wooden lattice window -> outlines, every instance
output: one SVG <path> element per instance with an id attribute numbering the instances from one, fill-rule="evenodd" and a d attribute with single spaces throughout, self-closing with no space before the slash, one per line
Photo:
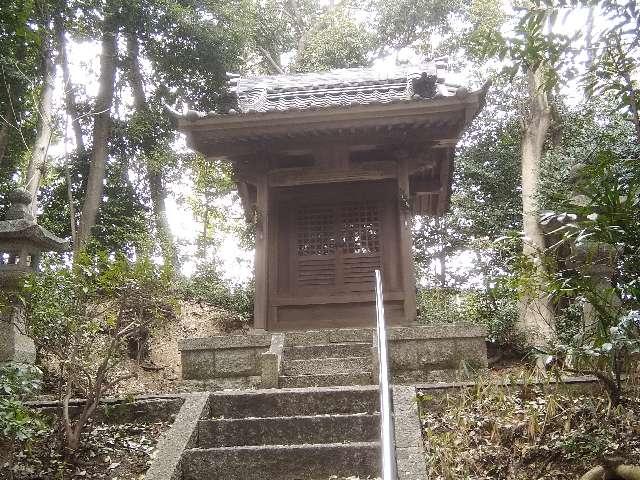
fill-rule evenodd
<path id="1" fill-rule="evenodd" d="M 298 208 L 296 217 L 297 245 L 298 256 L 325 255 L 334 254 L 336 246 L 335 223 L 334 209 L 330 207 L 316 206 Z"/>
<path id="2" fill-rule="evenodd" d="M 356 254 L 370 254 L 380 252 L 380 243 L 379 239 L 380 231 L 380 226 L 379 209 L 377 204 L 373 202 L 349 202 L 341 206 L 341 242 L 345 253 Z"/>
<path id="3" fill-rule="evenodd" d="M 377 201 L 349 201 L 337 204 L 314 205 L 299 207 L 295 214 L 297 262 L 297 284 L 303 287 L 315 287 L 332 286 L 354 290 L 370 290 L 373 286 L 373 270 L 381 267 L 381 227 L 380 208 Z"/>

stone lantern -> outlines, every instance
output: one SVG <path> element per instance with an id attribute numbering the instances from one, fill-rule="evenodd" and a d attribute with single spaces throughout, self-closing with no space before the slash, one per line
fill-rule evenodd
<path id="1" fill-rule="evenodd" d="M 41 253 L 48 251 L 62 252 L 68 250 L 69 246 L 68 242 L 60 238 L 38 225 L 31 211 L 31 201 L 29 193 L 23 189 L 17 189 L 9 194 L 10 205 L 4 221 L 0 221 L 0 289 L 8 294 L 18 289 L 21 283 L 28 275 L 37 271 Z M 33 341 L 24 334 L 24 321 L 20 306 L 13 303 L 0 312 L 0 362 L 34 363 L 35 359 L 35 349 Z"/>

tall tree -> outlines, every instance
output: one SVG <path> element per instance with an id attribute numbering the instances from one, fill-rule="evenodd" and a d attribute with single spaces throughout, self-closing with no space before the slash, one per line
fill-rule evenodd
<path id="1" fill-rule="evenodd" d="M 42 69 L 43 75 L 43 82 L 41 95 L 37 105 L 38 127 L 35 143 L 33 147 L 26 172 L 25 185 L 31 196 L 31 207 L 34 214 L 37 209 L 37 195 L 41 179 L 46 168 L 48 153 L 53 133 L 53 127 L 52 123 L 55 86 L 56 68 L 54 60 L 54 41 L 51 26 L 51 15 L 47 4 L 43 2 L 39 5 L 42 12 L 41 34 L 42 50 L 41 54 L 43 65 Z"/>
<path id="2" fill-rule="evenodd" d="M 167 146 L 148 137 L 143 139 L 142 152 L 145 159 L 146 173 L 156 230 L 165 261 L 175 268 L 179 268 L 179 258 L 167 217 L 166 204 L 165 204 L 167 193 L 160 165 L 154 161 L 154 148 Z M 144 88 L 144 84 L 139 60 L 140 52 L 139 42 L 134 32 L 128 31 L 127 36 L 127 50 L 129 65 L 129 80 L 133 94 L 135 113 L 140 118 L 152 119 L 152 113 L 147 103 Z M 153 129 L 146 132 L 153 135 Z"/>
<path id="3" fill-rule="evenodd" d="M 543 63 L 527 65 L 527 78 L 528 96 L 522 118 L 521 170 L 522 186 L 522 210 L 524 239 L 523 253 L 531 258 L 538 270 L 544 269 L 544 265 L 539 262 L 539 254 L 545 251 L 545 236 L 540 223 L 540 210 L 537 199 L 541 168 L 545 143 L 552 119 L 548 90 L 545 86 L 544 78 L 547 65 Z M 549 338 L 553 327 L 554 311 L 551 299 L 545 296 L 538 296 L 533 298 L 524 298 L 521 305 L 521 321 L 524 331 L 528 333 L 530 340 L 537 344 Z M 545 272 L 540 270 L 540 275 L 544 276 Z"/>
<path id="4" fill-rule="evenodd" d="M 66 33 L 63 12 L 59 12 L 54 21 L 56 37 L 58 42 L 59 60 L 63 75 L 64 102 L 67 114 L 70 118 L 75 140 L 76 147 L 80 155 L 84 155 L 86 151 L 82 126 L 80 120 L 81 113 L 76 98 L 74 86 L 72 82 L 68 58 Z"/>
<path id="5" fill-rule="evenodd" d="M 116 71 L 116 65 L 118 30 L 117 22 L 119 5 L 118 0 L 108 0 L 105 7 L 102 31 L 99 88 L 94 110 L 95 115 L 92 146 L 86 190 L 77 237 L 77 241 L 73 251 L 78 252 L 84 248 L 90 239 L 91 231 L 95 225 L 103 194 L 107 156 L 107 143 L 112 124 L 111 111 L 113 102 Z"/>
<path id="6" fill-rule="evenodd" d="M 43 64 L 41 34 L 42 17 L 38 2 L 9 2 L 2 5 L 0 17 L 0 216 L 6 205 L 3 194 L 16 186 L 15 180 L 19 178 L 18 172 L 24 167 L 23 161 L 28 158 L 36 134 L 39 117 L 35 112 L 41 86 Z"/>

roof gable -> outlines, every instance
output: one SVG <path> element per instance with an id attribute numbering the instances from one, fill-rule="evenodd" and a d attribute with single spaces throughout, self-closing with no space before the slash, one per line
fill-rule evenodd
<path id="1" fill-rule="evenodd" d="M 356 105 L 382 104 L 451 96 L 455 95 L 458 86 L 445 83 L 444 77 L 438 75 L 436 63 L 398 66 L 384 68 L 359 68 L 332 70 L 327 72 L 246 77 L 237 77 L 230 80 L 230 88 L 236 97 L 239 113 L 269 112 L 304 110 Z M 234 108 L 228 113 L 238 113 Z"/>

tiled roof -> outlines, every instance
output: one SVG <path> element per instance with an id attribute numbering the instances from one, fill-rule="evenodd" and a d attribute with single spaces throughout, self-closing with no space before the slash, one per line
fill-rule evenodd
<path id="1" fill-rule="evenodd" d="M 354 105 L 381 104 L 455 95 L 457 87 L 453 85 L 448 85 L 440 75 L 435 64 L 427 64 L 398 66 L 382 70 L 378 68 L 358 68 L 334 70 L 330 72 L 247 77 L 240 77 L 230 80 L 230 88 L 236 95 L 239 113 L 303 110 Z"/>

